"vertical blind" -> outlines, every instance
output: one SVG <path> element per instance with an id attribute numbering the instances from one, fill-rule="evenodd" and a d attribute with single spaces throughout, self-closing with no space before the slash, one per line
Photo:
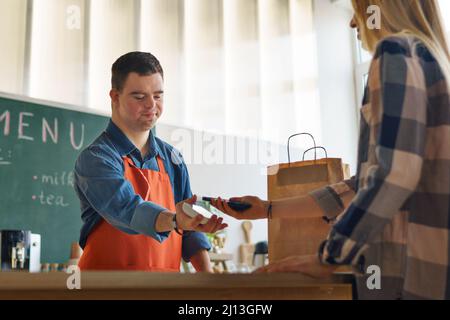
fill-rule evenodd
<path id="1" fill-rule="evenodd" d="M 320 137 L 320 111 L 318 94 L 312 0 L 1 0 L 0 5 L 0 37 L 6 49 L 2 51 L 0 83 L 0 91 L 25 95 L 37 98 L 71 104 L 109 112 L 110 68 L 115 59 L 127 52 L 136 50 L 149 51 L 159 58 L 165 71 L 165 110 L 161 121 L 178 126 L 232 135 L 253 136 L 284 143 L 288 135 L 298 131 L 309 131 Z"/>
<path id="2" fill-rule="evenodd" d="M 313 16 L 313 0 L 0 0 L 0 38 L 2 45 L 0 64 L 0 91 L 81 106 L 109 112 L 110 68 L 115 59 L 124 53 L 135 50 L 150 51 L 159 58 L 165 71 L 165 111 L 161 121 L 178 126 L 234 135 L 248 135 L 283 143 L 291 133 L 308 130 L 320 139 L 320 106 L 317 76 L 316 47 Z M 440 0 L 444 19 L 450 34 L 450 0 Z"/>

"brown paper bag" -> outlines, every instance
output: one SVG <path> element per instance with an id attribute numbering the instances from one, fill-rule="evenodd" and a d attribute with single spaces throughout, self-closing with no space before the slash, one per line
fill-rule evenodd
<path id="1" fill-rule="evenodd" d="M 270 166 L 268 168 L 268 200 L 276 200 L 293 197 L 306 194 L 315 189 L 331 184 L 339 182 L 350 177 L 349 166 L 342 163 L 342 159 L 325 157 L 327 158 L 321 159 L 295 162 Z M 308 255 L 317 253 L 320 243 L 326 238 L 331 227 L 323 218 L 276 219 L 270 219 L 268 223 L 268 229 L 269 259 L 271 263 L 293 255 Z M 326 150 L 322 147 L 316 147 L 314 141 L 314 147 L 304 152 L 319 148 Z M 288 142 L 288 157 L 290 162 L 289 149 L 289 139 Z"/>

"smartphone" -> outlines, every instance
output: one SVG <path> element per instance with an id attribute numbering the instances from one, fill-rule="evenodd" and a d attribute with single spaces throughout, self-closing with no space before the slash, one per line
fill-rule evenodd
<path id="1" fill-rule="evenodd" d="M 189 217 L 194 218 L 199 214 L 200 214 L 205 218 L 199 223 L 203 224 L 206 224 L 209 220 L 209 219 L 213 214 L 209 211 L 202 207 L 197 205 L 191 205 L 187 203 L 183 203 L 183 207 L 182 208 L 183 210 Z"/>
<path id="2" fill-rule="evenodd" d="M 243 202 L 233 201 L 227 201 L 227 203 L 230 207 L 231 208 L 236 211 L 244 211 L 250 208 L 251 208 L 251 204 Z M 205 201 L 209 202 L 214 199 L 215 201 L 215 198 L 209 197 L 202 197 L 202 200 Z"/>

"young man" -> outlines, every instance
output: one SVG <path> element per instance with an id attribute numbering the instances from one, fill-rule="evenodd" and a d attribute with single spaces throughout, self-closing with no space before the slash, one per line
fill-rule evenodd
<path id="1" fill-rule="evenodd" d="M 151 131 L 163 112 L 163 70 L 158 60 L 151 53 L 131 52 L 119 58 L 112 66 L 112 88 L 110 92 L 112 108 L 112 117 L 106 130 L 87 148 L 80 154 L 75 166 L 75 188 L 81 202 L 82 219 L 84 223 L 80 236 L 80 245 L 84 250 L 78 266 L 83 270 L 137 270 L 167 272 L 179 272 L 181 257 L 191 262 L 197 271 L 211 272 L 211 267 L 207 251 L 211 247 L 204 234 L 196 231 L 213 233 L 226 227 L 221 218 L 214 217 L 205 225 L 200 224 L 202 217 L 190 218 L 182 211 L 181 206 L 183 200 L 193 204 L 197 198 L 192 197 L 187 169 L 182 159 L 171 161 L 179 152 L 173 152 L 173 147 L 154 136 Z"/>

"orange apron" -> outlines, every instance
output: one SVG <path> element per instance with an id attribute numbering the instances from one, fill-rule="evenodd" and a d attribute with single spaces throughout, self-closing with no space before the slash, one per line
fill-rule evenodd
<path id="1" fill-rule="evenodd" d="M 147 235 L 132 235 L 121 231 L 102 219 L 90 234 L 78 265 L 81 270 L 135 270 L 159 272 L 179 272 L 181 259 L 182 243 L 182 237 L 175 232 L 170 232 L 169 237 L 161 243 Z M 125 171 L 124 176 L 132 185 L 135 192 L 141 196 L 145 201 L 151 201 L 175 213 L 175 204 L 173 192 L 168 174 L 166 173 L 163 161 L 157 155 L 157 161 L 160 171 L 137 168 L 129 157 L 123 157 Z"/>

